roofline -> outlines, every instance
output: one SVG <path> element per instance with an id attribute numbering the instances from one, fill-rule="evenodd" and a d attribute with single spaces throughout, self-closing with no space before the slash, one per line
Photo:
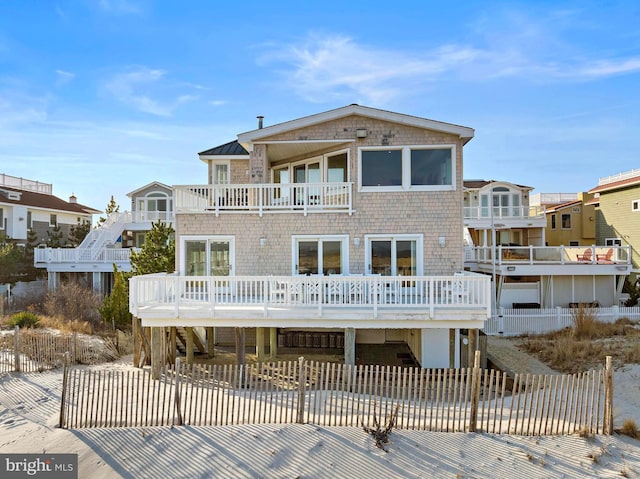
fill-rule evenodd
<path id="1" fill-rule="evenodd" d="M 172 190 L 172 187 L 158 181 L 153 181 L 149 183 L 130 192 L 126 194 L 126 196 L 131 198 L 134 194 L 153 185 L 159 185 L 168 189 L 168 190 Z"/>
<path id="2" fill-rule="evenodd" d="M 198 154 L 200 160 L 204 162 L 215 160 L 227 160 L 250 159 L 250 154 L 244 155 L 204 155 Z"/>
<path id="3" fill-rule="evenodd" d="M 474 129 L 462 126 L 427 119 L 409 115 L 352 104 L 348 106 L 288 121 L 238 134 L 238 142 L 248 150 L 246 144 L 258 141 L 259 139 L 292 130 L 306 127 L 352 115 L 357 115 L 438 131 L 457 135 L 465 140 L 464 144 L 474 137 Z"/>
<path id="4" fill-rule="evenodd" d="M 640 176 L 632 178 L 597 186 L 588 191 L 588 193 L 598 193 L 615 190 L 635 185 L 640 184 Z"/>

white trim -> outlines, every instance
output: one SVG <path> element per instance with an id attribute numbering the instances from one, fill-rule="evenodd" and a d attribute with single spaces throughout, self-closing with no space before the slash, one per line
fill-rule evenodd
<path id="1" fill-rule="evenodd" d="M 249 160 L 251 155 L 247 154 L 248 155 L 199 155 L 200 161 L 207 162 L 215 160 L 229 160 L 227 161 L 236 160 Z"/>
<path id="2" fill-rule="evenodd" d="M 387 146 L 364 146 L 358 148 L 357 153 L 358 183 L 357 181 L 358 192 L 383 192 L 406 191 L 455 191 L 457 183 L 457 149 L 455 144 L 438 144 L 436 145 L 409 145 Z M 426 150 L 428 149 L 451 149 L 451 184 L 439 185 L 411 185 L 411 150 Z M 401 151 L 402 181 L 402 185 L 384 186 L 363 186 L 362 181 L 363 168 L 362 167 L 362 155 L 363 151 L 385 151 L 383 150 L 396 151 Z"/>
<path id="3" fill-rule="evenodd" d="M 636 199 L 631 201 L 631 211 L 635 212 L 640 211 L 640 199 Z"/>
<path id="4" fill-rule="evenodd" d="M 295 276 L 299 274 L 297 270 L 298 250 L 298 243 L 301 241 L 318 241 L 319 243 L 326 241 L 341 241 L 341 275 L 349 274 L 349 235 L 292 235 L 291 250 L 292 254 L 291 259 L 291 274 Z M 318 249 L 319 259 L 320 259 L 322 252 L 321 244 L 320 243 Z"/>

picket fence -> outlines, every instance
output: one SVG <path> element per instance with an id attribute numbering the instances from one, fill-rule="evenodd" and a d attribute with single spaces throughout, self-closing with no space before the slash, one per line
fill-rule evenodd
<path id="1" fill-rule="evenodd" d="M 310 361 L 263 363 L 241 367 L 234 365 L 185 365 L 178 362 L 175 367 L 164 370 L 159 379 L 153 379 L 149 370 L 120 371 L 65 368 L 59 426 L 66 428 L 126 427 L 181 425 L 204 426 L 277 423 L 308 423 L 323 426 L 372 426 L 377 421 L 383 424 L 395 415 L 395 428 L 450 432 L 462 431 L 538 435 L 567 434 L 582 431 L 594 434 L 612 432 L 613 374 L 609 357 L 604 369 L 569 375 L 516 375 L 513 381 L 504 373 L 480 368 L 477 353 L 475 367 L 460 369 L 429 369 L 380 366 L 348 366 Z"/>
<path id="2" fill-rule="evenodd" d="M 113 360 L 119 357 L 116 345 L 108 338 L 98 342 L 74 333 L 65 333 L 59 334 L 51 331 L 27 329 L 20 329 L 16 327 L 14 330 L 0 334 L 0 374 L 12 372 L 40 372 L 62 367 L 66 361 L 82 364 L 95 364 Z"/>
<path id="3" fill-rule="evenodd" d="M 542 334 L 568 328 L 573 326 L 573 319 L 576 309 L 556 307 L 543 309 L 522 309 L 500 308 L 485 323 L 483 331 L 488 335 L 517 336 L 527 334 Z M 612 323 L 621 318 L 627 318 L 633 321 L 640 321 L 640 307 L 614 307 L 600 307 L 591 309 L 598 321 Z"/>

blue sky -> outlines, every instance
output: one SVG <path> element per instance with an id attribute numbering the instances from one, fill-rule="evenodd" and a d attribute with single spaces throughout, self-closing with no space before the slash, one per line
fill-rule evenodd
<path id="1" fill-rule="evenodd" d="M 123 210 L 129 209 L 126 193 L 155 180 L 170 184 L 205 184 L 206 169 L 196 153 L 236 138 L 236 134 L 256 128 L 256 115 L 265 115 L 265 126 L 355 103 L 467 126 L 476 129 L 476 136 L 465 148 L 464 179 L 500 179 L 535 187 L 535 192 L 573 192 L 591 189 L 601 177 L 640 167 L 640 4 L 636 1 L 431 2 L 427 1 L 308 2 L 254 1 L 240 2 L 121 0 L 0 1 L 0 172 L 54 184 L 54 194 L 65 199 L 74 192 L 81 203 L 103 210 L 112 194 Z"/>

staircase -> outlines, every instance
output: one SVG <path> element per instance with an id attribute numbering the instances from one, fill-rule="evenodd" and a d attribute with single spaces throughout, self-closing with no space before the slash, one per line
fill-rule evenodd
<path id="1" fill-rule="evenodd" d="M 132 221 L 131 213 L 127 212 L 122 213 L 116 212 L 109 215 L 106 221 L 98 228 L 91 230 L 78 247 L 78 256 L 81 261 L 94 261 L 98 260 L 104 249 L 109 244 L 113 244 L 123 232 L 125 224 Z"/>

